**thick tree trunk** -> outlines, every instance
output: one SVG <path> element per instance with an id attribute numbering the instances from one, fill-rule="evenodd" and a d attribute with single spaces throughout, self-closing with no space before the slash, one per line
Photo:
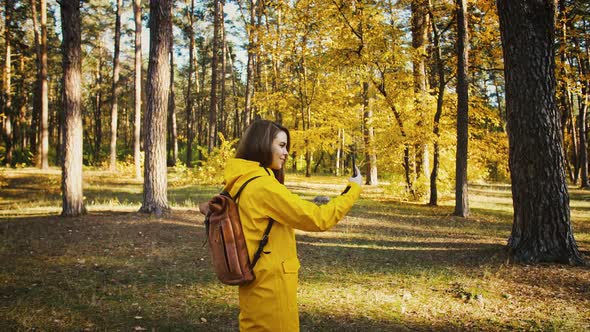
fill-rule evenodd
<path id="1" fill-rule="evenodd" d="M 41 100 L 40 135 L 39 133 L 40 141 L 39 149 L 40 169 L 48 169 L 49 132 L 48 119 L 49 108 L 48 103 L 48 65 L 47 60 L 48 56 L 47 45 L 47 5 L 46 0 L 40 0 L 41 28 Z"/>
<path id="2" fill-rule="evenodd" d="M 135 32 L 135 46 L 134 69 L 135 76 L 134 81 L 134 90 L 135 94 L 134 99 L 134 152 L 135 174 L 136 179 L 141 179 L 141 156 L 140 147 L 141 139 L 140 135 L 141 129 L 141 69 L 142 56 L 141 49 L 141 35 L 142 31 L 141 12 L 141 0 L 134 0 L 134 10 Z"/>
<path id="3" fill-rule="evenodd" d="M 145 155 L 143 201 L 140 212 L 161 215 L 169 210 L 167 199 L 167 175 L 166 152 L 166 131 L 170 76 L 169 59 L 170 45 L 169 41 L 172 33 L 171 10 L 172 0 L 150 0 L 150 48 L 147 83 L 147 109 L 145 117 Z"/>
<path id="4" fill-rule="evenodd" d="M 466 0 L 457 0 L 457 22 L 458 26 L 457 37 L 458 38 L 457 49 L 458 60 L 457 67 L 457 92 L 458 96 L 457 113 L 457 140 L 456 163 L 456 201 L 454 214 L 458 216 L 465 217 L 469 216 L 467 163 L 468 159 L 468 68 L 468 43 L 467 20 L 467 7 Z"/>
<path id="5" fill-rule="evenodd" d="M 83 152 L 82 147 L 83 137 L 81 99 L 81 69 L 82 65 L 81 50 L 81 37 L 80 0 L 62 0 L 60 3 L 63 40 L 62 46 L 63 58 L 63 101 L 64 115 L 62 179 L 62 196 L 63 200 L 62 211 L 62 216 L 71 217 L 78 216 L 86 212 L 83 199 L 83 182 L 82 172 Z"/>
<path id="6" fill-rule="evenodd" d="M 122 0 L 117 0 L 115 27 L 115 40 L 113 62 L 113 75 L 112 88 L 111 123 L 110 155 L 110 171 L 116 171 L 117 151 L 117 138 L 118 116 L 118 105 L 119 83 L 119 75 L 120 71 L 119 60 L 120 40 L 121 34 L 121 17 Z"/>
<path id="7" fill-rule="evenodd" d="M 514 219 L 512 231 L 508 244 L 515 261 L 528 263 L 547 262 L 557 262 L 574 264 L 583 262 L 574 239 L 570 220 L 569 197 L 564 168 L 564 158 L 560 125 L 555 98 L 556 85 L 555 72 L 555 48 L 554 44 L 555 24 L 555 2 L 550 0 L 538 1 L 529 0 L 521 1 L 497 0 L 498 11 L 504 56 L 506 85 L 506 108 L 508 120 L 509 152 L 509 163 L 511 172 L 514 213 Z"/>

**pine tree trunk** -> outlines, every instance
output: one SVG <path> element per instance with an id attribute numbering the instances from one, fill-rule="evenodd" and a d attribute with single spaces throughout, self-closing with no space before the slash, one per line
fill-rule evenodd
<path id="1" fill-rule="evenodd" d="M 211 81 L 210 106 L 209 113 L 208 148 L 208 152 L 210 153 L 216 145 L 217 135 L 218 107 L 217 92 L 218 80 L 219 44 L 221 23 L 220 10 L 220 0 L 214 0 L 215 9 L 214 12 L 214 35 L 212 43 L 212 53 L 211 72 L 212 70 Z"/>
<path id="2" fill-rule="evenodd" d="M 175 86 L 174 77 L 175 66 L 174 63 L 174 38 L 172 34 L 170 36 L 170 81 L 170 90 L 168 103 L 169 121 L 169 127 L 170 136 L 168 142 L 168 146 L 167 151 L 170 156 L 169 165 L 171 166 L 175 166 L 178 159 L 178 151 L 177 128 L 177 122 L 175 110 L 175 95 L 174 84 Z M 171 16 L 173 15 L 171 12 Z"/>
<path id="3" fill-rule="evenodd" d="M 426 48 L 428 41 L 428 23 L 429 19 L 427 13 L 427 0 L 413 0 L 411 4 L 412 20 L 412 38 L 413 58 L 412 62 L 413 66 L 414 90 L 414 111 L 418 116 L 417 128 L 422 128 L 425 121 L 426 112 L 423 105 L 422 99 L 422 95 L 427 93 L 426 59 L 427 53 Z M 420 176 L 421 173 L 428 177 L 429 166 L 428 153 L 428 146 L 423 142 L 417 142 L 416 146 L 416 175 Z"/>
<path id="4" fill-rule="evenodd" d="M 167 120 L 170 76 L 169 59 L 170 45 L 169 41 L 172 33 L 171 10 L 172 0 L 150 0 L 150 48 L 147 83 L 147 108 L 145 116 L 145 155 L 143 201 L 140 212 L 161 215 L 169 210 L 167 199 L 166 129 Z"/>
<path id="5" fill-rule="evenodd" d="M 12 39 L 11 34 L 12 4 L 12 0 L 5 0 L 5 25 L 4 29 L 5 43 L 5 59 L 3 71 L 3 96 L 4 102 L 2 106 L 3 108 L 3 133 L 5 144 L 5 164 L 10 167 L 13 163 L 13 118 L 11 88 L 11 58 L 12 54 L 11 45 Z"/>
<path id="6" fill-rule="evenodd" d="M 458 26 L 457 37 L 458 38 L 457 47 L 458 60 L 457 67 L 457 92 L 458 96 L 457 113 L 457 140 L 456 163 L 456 186 L 455 190 L 456 194 L 456 201 L 454 214 L 458 216 L 465 217 L 469 216 L 467 163 L 468 157 L 468 43 L 467 20 L 467 7 L 466 0 L 457 0 L 457 22 Z"/>
<path id="7" fill-rule="evenodd" d="M 221 37 L 219 43 L 220 51 L 219 49 L 221 63 L 220 74 L 220 79 L 219 83 L 220 87 L 220 97 L 218 111 L 219 109 L 219 132 L 227 139 L 226 123 L 227 119 L 227 114 L 225 109 L 226 95 L 226 63 L 227 65 L 226 56 L 226 37 L 225 26 L 223 17 L 224 7 L 224 0 L 220 0 L 220 33 Z"/>
<path id="8" fill-rule="evenodd" d="M 142 68 L 141 64 L 142 60 L 141 41 L 142 28 L 141 15 L 141 0 L 134 0 L 134 10 L 135 32 L 135 46 L 134 69 L 135 74 L 134 83 L 134 153 L 135 175 L 136 179 L 141 179 L 141 156 L 140 147 L 141 139 L 140 135 L 141 129 L 141 82 Z"/>
<path id="9" fill-rule="evenodd" d="M 94 118 L 93 116 L 94 124 L 94 139 L 93 144 L 94 148 L 93 153 L 93 161 L 95 165 L 98 165 L 100 161 L 100 154 L 102 142 L 102 108 L 103 103 L 102 92 L 102 79 L 103 56 L 102 51 L 98 56 L 96 68 L 95 88 L 96 92 L 95 101 Z"/>
<path id="10" fill-rule="evenodd" d="M 497 0 L 504 57 L 506 85 L 506 108 L 508 119 L 509 154 L 514 212 L 514 219 L 512 231 L 508 244 L 515 261 L 528 263 L 549 262 L 557 262 L 574 264 L 583 262 L 574 239 L 570 220 L 569 197 L 564 168 L 564 158 L 559 117 L 556 106 L 555 50 L 554 37 L 555 2 L 550 0 L 538 1 L 529 0 L 521 1 Z"/>
<path id="11" fill-rule="evenodd" d="M 41 128 L 39 122 L 41 111 L 41 58 L 42 54 L 41 49 L 40 35 L 37 8 L 37 1 L 31 0 L 32 19 L 33 23 L 34 36 L 36 60 L 36 78 L 34 91 L 33 110 L 30 128 L 31 128 L 29 136 L 30 151 L 36 151 L 35 164 L 37 167 L 41 167 L 41 163 L 39 151 L 37 144 L 37 136 L 40 131 L 35 129 Z"/>
<path id="12" fill-rule="evenodd" d="M 121 17 L 122 0 L 117 0 L 115 27 L 115 40 L 113 62 L 113 78 L 112 87 L 111 124 L 110 156 L 110 171 L 116 171 L 117 151 L 117 138 L 118 116 L 118 105 L 119 83 L 119 75 L 120 71 L 119 58 L 120 41 L 121 33 Z"/>
<path id="13" fill-rule="evenodd" d="M 194 53 L 195 45 L 195 41 L 193 28 L 194 24 L 194 15 L 189 14 L 189 22 L 190 30 L 188 31 L 189 37 L 189 56 L 187 86 L 185 111 L 186 113 L 187 142 L 186 153 L 186 164 L 188 168 L 192 167 L 194 134 L 194 120 L 193 116 L 194 112 L 192 90 L 192 78 Z M 190 13 L 194 13 L 194 0 L 191 0 L 191 7 Z"/>
<path id="14" fill-rule="evenodd" d="M 430 0 L 429 1 L 429 10 L 433 35 L 433 40 L 435 61 L 435 65 L 438 78 L 437 105 L 433 123 L 434 144 L 433 159 L 433 164 L 430 179 L 430 196 L 429 205 L 433 206 L 437 206 L 438 202 L 437 179 L 440 162 L 439 139 L 440 141 L 440 120 L 442 115 L 444 98 L 445 85 L 445 79 L 444 64 L 442 60 L 440 45 L 440 36 L 436 27 L 432 13 L 432 5 Z"/>
<path id="15" fill-rule="evenodd" d="M 587 140 L 586 121 L 588 97 L 588 91 L 585 91 L 585 102 L 579 110 L 578 123 L 579 129 L 580 145 L 579 149 L 580 151 L 579 156 L 580 172 L 581 184 L 581 188 L 587 188 L 590 186 L 589 182 L 588 169 L 588 150 Z"/>
<path id="16" fill-rule="evenodd" d="M 248 40 L 249 38 L 248 47 L 247 72 L 245 98 L 245 108 L 242 121 L 243 129 L 244 130 L 249 126 L 252 112 L 251 107 L 252 99 L 254 94 L 255 80 L 254 70 L 256 61 L 257 48 L 255 36 L 255 28 L 256 12 L 257 0 L 250 0 L 250 20 L 248 32 Z"/>
<path id="17" fill-rule="evenodd" d="M 41 5 L 40 9 L 41 21 L 40 19 L 41 27 L 41 100 L 40 135 L 39 156 L 41 169 L 48 169 L 49 132 L 48 119 L 49 108 L 48 103 L 48 65 L 47 61 L 48 57 L 47 44 L 47 4 L 46 0 L 40 0 Z"/>
<path id="18" fill-rule="evenodd" d="M 81 69 L 82 65 L 81 50 L 81 37 L 80 0 L 62 0 L 60 3 L 63 40 L 62 46 L 63 54 L 63 87 L 64 115 L 62 179 L 62 196 L 63 200 L 62 211 L 62 216 L 69 217 L 78 216 L 86 212 L 83 199 L 83 179 L 82 172 L 83 152 L 82 147 L 83 137 L 81 99 Z"/>

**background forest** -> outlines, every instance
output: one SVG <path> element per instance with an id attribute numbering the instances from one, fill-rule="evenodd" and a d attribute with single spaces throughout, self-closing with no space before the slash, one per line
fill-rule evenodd
<path id="1" fill-rule="evenodd" d="M 292 130 L 291 170 L 309 174 L 343 174 L 353 144 L 357 148 L 360 164 L 366 166 L 367 182 L 376 184 L 378 179 L 393 183 L 391 187 L 412 200 L 427 196 L 434 157 L 437 153 L 439 190 L 450 191 L 454 183 L 457 105 L 455 4 L 451 1 L 423 2 L 397 1 L 190 1 L 173 3 L 173 47 L 169 57 L 172 65 L 168 133 L 168 165 L 187 166 L 199 182 L 219 182 L 218 166 L 206 167 L 221 150 L 229 149 L 251 119 L 260 117 L 279 121 Z M 13 166 L 34 165 L 59 165 L 62 80 L 61 30 L 58 4 L 8 0 L 4 2 L 2 27 L 3 81 L 2 100 L 3 139 L 0 152 L 4 164 Z M 113 143 L 120 171 L 134 162 L 135 132 L 138 125 L 134 93 L 134 39 L 133 2 L 88 1 L 82 4 L 82 94 L 84 166 L 110 167 Z M 469 68 L 469 181 L 508 181 L 508 148 L 505 126 L 502 59 L 497 15 L 493 1 L 470 1 L 468 9 L 470 59 Z M 585 101 L 586 31 L 584 11 L 571 5 L 561 14 L 568 17 L 560 55 L 562 110 L 571 181 L 576 181 L 579 165 L 578 113 Z M 148 9 L 143 3 L 141 47 L 147 55 Z M 40 89 L 42 78 L 41 59 L 46 48 L 46 91 Z M 47 98 L 47 125 L 42 126 L 42 98 Z M 142 57 L 142 85 L 145 92 L 147 58 Z M 146 105 L 144 91 L 141 105 L 143 114 Z M 43 135 L 49 140 L 43 152 Z"/>
<path id="2" fill-rule="evenodd" d="M 173 24 L 168 132 L 168 164 L 195 167 L 194 178 L 202 182 L 219 182 L 218 166 L 206 167 L 222 149 L 229 149 L 254 117 L 277 120 L 291 129 L 293 142 L 289 168 L 307 174 L 342 174 L 353 146 L 357 148 L 361 165 L 365 165 L 368 184 L 377 184 L 378 178 L 392 183 L 392 188 L 403 188 L 408 198 L 417 199 L 427 196 L 435 154 L 439 190 L 450 191 L 454 182 L 457 106 L 457 40 L 455 6 L 453 1 L 227 1 L 186 1 L 175 1 L 172 11 Z M 2 138 L 0 153 L 4 165 L 59 165 L 62 106 L 62 62 L 59 5 L 54 2 L 5 0 L 1 28 L 3 63 L 1 104 Z M 82 94 L 84 165 L 114 168 L 114 159 L 122 166 L 140 161 L 134 149 L 142 149 L 141 116 L 145 112 L 146 56 L 141 60 L 143 102 L 136 100 L 134 54 L 138 46 L 146 54 L 149 33 L 147 2 L 135 10 L 142 18 L 143 35 L 134 24 L 133 2 L 89 1 L 82 4 Z M 469 181 L 508 181 L 508 149 L 504 104 L 502 50 L 494 1 L 482 0 L 468 3 L 469 49 Z M 587 164 L 586 109 L 588 76 L 588 4 L 561 0 L 558 24 L 558 95 L 570 182 L 578 183 L 582 166 Z"/>

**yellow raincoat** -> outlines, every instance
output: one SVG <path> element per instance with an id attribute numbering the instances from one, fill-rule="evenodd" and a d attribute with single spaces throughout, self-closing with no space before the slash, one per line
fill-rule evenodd
<path id="1" fill-rule="evenodd" d="M 248 184 L 238 199 L 239 213 L 251 261 L 271 217 L 275 222 L 269 235 L 269 241 L 254 269 L 256 280 L 248 285 L 239 287 L 239 298 L 240 312 L 239 319 L 240 331 L 255 331 L 290 332 L 299 331 L 299 319 L 297 305 L 298 272 L 300 265 L 297 255 L 294 229 L 309 231 L 324 231 L 329 229 L 345 216 L 359 196 L 361 190 L 360 185 L 350 182 L 345 193 L 333 199 L 327 204 L 320 206 L 305 200 L 292 193 L 275 179 L 271 170 L 260 166 L 258 162 L 241 159 L 230 159 L 225 168 L 225 183 L 231 195 L 235 195 L 243 183 L 254 176 L 261 176 Z"/>

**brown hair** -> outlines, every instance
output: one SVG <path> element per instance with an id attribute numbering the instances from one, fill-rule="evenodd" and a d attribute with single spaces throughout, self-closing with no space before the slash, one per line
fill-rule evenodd
<path id="1" fill-rule="evenodd" d="M 290 135 L 288 129 L 277 123 L 267 120 L 256 120 L 247 128 L 238 145 L 236 153 L 236 158 L 239 158 L 259 162 L 262 167 L 267 167 L 271 166 L 273 157 L 272 152 L 272 143 L 277 134 L 282 131 L 286 133 L 287 137 L 287 150 L 290 150 Z M 284 165 L 280 170 L 272 170 L 276 178 L 280 183 L 284 183 Z"/>

